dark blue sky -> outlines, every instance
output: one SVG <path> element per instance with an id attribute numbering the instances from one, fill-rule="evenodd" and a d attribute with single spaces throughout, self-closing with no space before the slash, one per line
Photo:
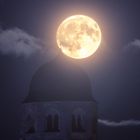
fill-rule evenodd
<path id="1" fill-rule="evenodd" d="M 103 40 L 100 48 L 97 52 L 94 57 L 81 64 L 86 70 L 92 82 L 93 90 L 93 95 L 98 103 L 98 108 L 99 118 L 110 121 L 135 120 L 140 120 L 140 41 L 140 19 L 139 15 L 140 11 L 140 2 L 137 0 L 62 0 L 58 1 L 54 0 L 0 0 L 0 28 L 1 26 L 0 35 L 0 90 L 1 96 L 0 100 L 1 104 L 0 114 L 1 118 L 0 126 L 2 134 L 0 139 L 8 140 L 9 138 L 14 139 L 18 139 L 18 132 L 20 125 L 21 102 L 28 93 L 29 84 L 35 71 L 43 64 L 48 61 L 49 56 L 45 56 L 38 47 L 41 39 L 45 42 L 47 49 L 55 48 L 55 32 L 60 22 L 68 16 L 75 14 L 86 14 L 96 19 L 101 27 L 103 34 Z M 122 126 L 116 127 L 99 125 L 99 140 L 105 140 L 109 139 L 118 140 L 131 139 L 136 140 L 140 140 L 140 133 L 139 135 L 140 126 Z M 24 38 L 24 45 L 36 45 L 36 49 L 31 48 L 29 54 L 26 53 L 28 49 L 23 52 L 23 50 L 16 52 L 18 42 L 14 45 L 17 40 L 21 43 L 22 37 Z M 15 28 L 19 28 L 18 32 Z M 50 55 L 48 52 L 46 55 Z"/>

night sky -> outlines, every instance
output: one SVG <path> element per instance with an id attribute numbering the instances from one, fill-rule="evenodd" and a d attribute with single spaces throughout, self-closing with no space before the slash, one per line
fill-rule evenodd
<path id="1" fill-rule="evenodd" d="M 18 140 L 19 136 L 21 111 L 21 103 L 28 94 L 29 85 L 33 75 L 40 66 L 56 58 L 59 53 L 55 39 L 55 34 L 58 26 L 61 22 L 63 20 L 69 16 L 76 14 L 82 14 L 87 15 L 95 19 L 101 27 L 103 37 L 101 45 L 97 52 L 92 57 L 81 62 L 79 62 L 81 66 L 87 73 L 91 81 L 93 89 L 93 98 L 97 101 L 99 121 L 98 130 L 98 140 L 140 140 L 140 62 L 140 14 L 140 0 L 0 0 L 0 104 L 0 140 Z"/>

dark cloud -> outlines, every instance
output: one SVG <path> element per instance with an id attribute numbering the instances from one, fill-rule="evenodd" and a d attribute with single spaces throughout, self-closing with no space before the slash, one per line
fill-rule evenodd
<path id="1" fill-rule="evenodd" d="M 140 120 L 132 120 L 134 119 L 130 120 L 125 120 L 118 122 L 106 120 L 99 119 L 98 122 L 103 125 L 111 127 L 117 127 L 130 126 L 140 126 Z"/>

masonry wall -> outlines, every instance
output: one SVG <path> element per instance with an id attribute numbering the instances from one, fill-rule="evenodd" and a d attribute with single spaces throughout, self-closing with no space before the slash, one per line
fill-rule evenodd
<path id="1" fill-rule="evenodd" d="M 24 103 L 23 106 L 23 111 L 21 129 L 21 139 L 26 140 L 96 140 L 97 126 L 97 112 L 96 103 L 91 101 L 85 101 L 81 102 L 77 101 L 69 101 L 65 102 L 65 101 L 60 102 L 62 101 L 57 102 L 53 101 L 54 102 L 46 102 L 28 103 Z M 54 131 L 46 131 L 46 124 L 49 128 L 49 126 L 46 122 L 46 117 L 49 115 L 53 116 L 57 115 L 58 119 L 59 120 L 54 121 L 56 122 L 58 121 L 58 126 L 54 126 L 59 128 Z M 73 131 L 72 126 L 72 115 L 76 118 L 80 116 L 81 117 L 80 122 L 81 127 L 84 127 L 79 131 Z M 30 126 L 31 128 L 29 132 L 27 132 Z"/>

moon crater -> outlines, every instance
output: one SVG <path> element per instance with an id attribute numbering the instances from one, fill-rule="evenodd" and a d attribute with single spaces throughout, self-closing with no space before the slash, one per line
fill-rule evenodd
<path id="1" fill-rule="evenodd" d="M 98 24 L 94 20 L 87 16 L 80 15 L 76 15 L 68 18 L 63 21 L 58 28 L 56 36 L 58 46 L 62 51 L 64 54 L 68 56 L 76 59 L 80 59 L 88 57 L 95 53 L 99 46 L 101 41 L 101 31 Z"/>

